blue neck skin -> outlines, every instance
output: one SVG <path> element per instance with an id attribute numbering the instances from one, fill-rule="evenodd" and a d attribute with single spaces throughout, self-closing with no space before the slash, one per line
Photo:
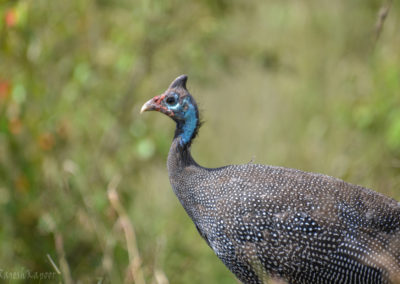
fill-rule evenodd
<path id="1" fill-rule="evenodd" d="M 195 107 L 189 102 L 187 102 L 188 109 L 185 112 L 183 118 L 184 121 L 182 123 L 178 123 L 178 130 L 179 128 L 178 134 L 179 132 L 178 137 L 181 137 L 180 144 L 182 146 L 183 146 L 190 142 L 195 131 L 197 126 L 198 120 Z"/>

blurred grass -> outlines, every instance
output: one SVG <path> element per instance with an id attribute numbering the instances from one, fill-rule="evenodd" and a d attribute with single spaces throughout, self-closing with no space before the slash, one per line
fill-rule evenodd
<path id="1" fill-rule="evenodd" d="M 258 163 L 279 165 L 328 174 L 375 189 L 400 200 L 400 64 L 399 5 L 393 2 L 378 40 L 375 29 L 379 12 L 388 2 L 382 1 L 224 1 L 182 1 L 75 0 L 67 1 L 21 0 L 0 2 L 0 215 L 1 271 L 56 272 L 49 257 L 61 271 L 52 281 L 92 283 L 98 281 L 105 283 L 132 282 L 141 271 L 145 283 L 236 283 L 233 277 L 201 239 L 170 189 L 165 163 L 174 127 L 172 122 L 156 113 L 139 117 L 140 106 L 151 97 L 162 92 L 178 74 L 189 74 L 189 89 L 199 103 L 205 123 L 193 148 L 193 154 L 200 164 L 210 167 L 253 160 Z M 129 225 L 134 230 L 139 258 L 129 251 Z M 110 202 L 107 192 L 114 185 L 122 211 Z M 130 225 L 123 221 L 122 213 L 129 217 Z M 32 281 L 14 279 L 14 283 Z M 116 186 L 110 182 L 120 178 Z"/>

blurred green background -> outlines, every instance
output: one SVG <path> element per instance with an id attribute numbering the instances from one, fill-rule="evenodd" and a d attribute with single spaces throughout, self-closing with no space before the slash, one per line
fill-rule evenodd
<path id="1" fill-rule="evenodd" d="M 254 162 L 290 167 L 327 174 L 380 191 L 400 200 L 400 6 L 393 2 L 383 26 L 379 28 L 382 11 L 391 2 L 367 0 L 309 1 L 146 0 L 70 0 L 0 1 L 0 272 L 53 272 L 50 282 L 79 283 L 237 283 L 234 278 L 202 240 L 171 190 L 167 176 L 166 159 L 174 129 L 172 121 L 157 113 L 139 114 L 140 106 L 150 98 L 163 92 L 174 78 L 182 73 L 189 74 L 188 87 L 200 105 L 205 123 L 193 147 L 193 156 L 203 166 L 214 167 L 234 163 Z M 13 277 L 11 283 L 33 282 Z M 42 284 L 50 281 L 34 279 Z"/>

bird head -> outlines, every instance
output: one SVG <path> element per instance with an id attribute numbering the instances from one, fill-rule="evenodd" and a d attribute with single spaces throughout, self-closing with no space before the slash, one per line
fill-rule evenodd
<path id="1" fill-rule="evenodd" d="M 158 111 L 172 118 L 177 124 L 177 135 L 181 135 L 183 144 L 190 142 L 190 140 L 194 138 L 200 125 L 198 110 L 197 105 L 195 101 L 186 88 L 187 76 L 185 75 L 181 75 L 175 79 L 164 93 L 151 99 L 144 104 L 141 109 L 141 113 L 148 111 Z"/>
<path id="2" fill-rule="evenodd" d="M 184 121 L 189 118 L 189 116 L 194 114 L 193 111 L 197 109 L 196 103 L 186 88 L 187 76 L 185 75 L 181 75 L 174 80 L 166 91 L 162 94 L 151 99 L 144 104 L 141 109 L 141 113 L 148 111 L 158 111 L 165 114 L 170 117 L 176 121 Z"/>

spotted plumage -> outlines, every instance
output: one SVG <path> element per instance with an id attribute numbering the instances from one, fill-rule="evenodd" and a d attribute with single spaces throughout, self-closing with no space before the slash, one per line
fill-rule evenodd
<path id="1" fill-rule="evenodd" d="M 171 117 L 177 124 L 175 135 L 169 152 L 167 165 L 172 188 L 202 237 L 229 269 L 244 283 L 265 283 L 272 278 L 278 278 L 290 283 L 400 283 L 400 203 L 383 195 L 366 188 L 350 184 L 329 176 L 280 167 L 253 164 L 233 165 L 212 169 L 199 166 L 191 156 L 190 146 L 200 126 L 199 115 L 196 103 L 186 88 L 187 76 L 181 75 L 172 83 L 165 93 L 150 100 L 142 107 L 142 111 L 157 110 Z"/>

